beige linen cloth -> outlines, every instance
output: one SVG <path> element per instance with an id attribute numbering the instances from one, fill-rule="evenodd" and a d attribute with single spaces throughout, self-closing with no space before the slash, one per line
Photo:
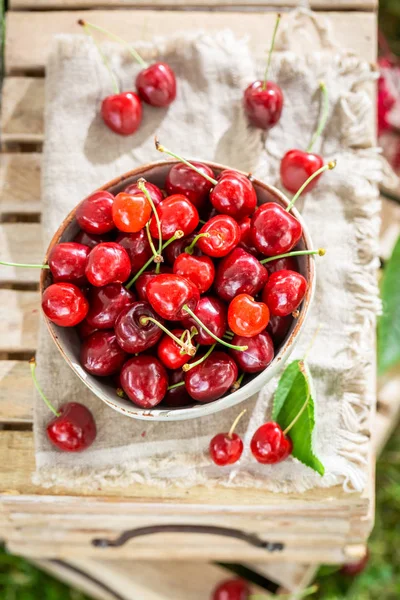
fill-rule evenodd
<path id="1" fill-rule="evenodd" d="M 279 186 L 279 158 L 291 147 L 305 148 L 315 128 L 320 110 L 319 79 L 326 80 L 330 98 L 330 117 L 323 139 L 315 147 L 328 159 L 337 158 L 337 169 L 324 175 L 315 191 L 306 197 L 303 213 L 316 246 L 328 249 L 325 258 L 317 260 L 318 286 L 308 326 L 293 356 L 302 357 L 318 324 L 322 326 L 308 359 L 316 388 L 315 452 L 327 469 L 324 478 L 292 458 L 276 466 L 260 466 L 252 457 L 248 447 L 253 432 L 270 414 L 274 380 L 259 395 L 243 403 L 248 410 L 238 429 L 244 437 L 245 451 L 239 463 L 227 468 L 214 467 L 207 454 L 208 441 L 217 432 L 227 431 L 238 412 L 238 406 L 208 417 L 177 423 L 151 423 L 132 420 L 113 411 L 90 393 L 64 362 L 43 325 L 38 348 L 38 378 L 46 394 L 56 406 L 71 400 L 87 404 L 96 419 L 99 434 L 93 446 L 82 454 L 70 455 L 55 450 L 46 439 L 45 426 L 51 416 L 39 397 L 35 401 L 36 482 L 47 485 L 119 486 L 136 482 L 152 484 L 255 486 L 277 491 L 301 491 L 318 486 L 344 485 L 346 490 L 362 490 L 366 482 L 371 417 L 374 410 L 374 325 L 379 306 L 376 279 L 380 203 L 377 186 L 381 176 L 381 162 L 373 143 L 371 128 L 373 106 L 362 82 L 375 79 L 369 64 L 333 45 L 322 21 L 306 11 L 299 11 L 284 20 L 279 37 L 279 51 L 274 55 L 272 76 L 284 90 L 285 104 L 281 122 L 266 135 L 248 125 L 241 106 L 242 91 L 253 80 L 261 76 L 265 57 L 255 61 L 249 52 L 246 41 L 236 39 L 229 30 L 211 36 L 201 32 L 189 32 L 140 47 L 146 60 L 163 59 L 173 67 L 178 77 L 178 99 L 166 110 L 144 106 L 143 124 L 135 135 L 121 138 L 107 129 L 98 114 L 102 98 L 111 93 L 110 79 L 91 41 L 83 36 L 58 36 L 54 42 L 47 67 L 44 159 L 43 168 L 43 228 L 45 245 L 70 209 L 93 190 L 114 177 L 144 163 L 161 158 L 154 148 L 153 137 L 156 132 L 163 143 L 190 158 L 213 160 L 248 172 Z M 310 19 L 315 21 L 321 35 L 323 51 L 303 57 L 289 50 L 290 31 Z M 123 90 L 130 90 L 138 68 L 126 51 L 113 45 L 105 45 Z"/>

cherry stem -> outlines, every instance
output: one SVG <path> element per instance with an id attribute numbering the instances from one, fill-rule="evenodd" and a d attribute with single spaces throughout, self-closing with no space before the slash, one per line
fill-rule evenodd
<path id="1" fill-rule="evenodd" d="M 98 31 L 102 33 L 111 39 L 113 39 L 119 43 L 127 48 L 134 59 L 144 68 L 148 66 L 147 64 L 140 55 L 127 41 L 115 34 L 97 25 L 88 22 L 83 20 L 79 20 L 78 24 L 84 27 L 88 27 Z"/>
<path id="2" fill-rule="evenodd" d="M 149 228 L 149 222 L 147 222 L 145 226 L 146 231 L 149 244 L 153 254 L 153 258 L 154 262 L 160 263 L 159 257 L 163 258 L 162 257 L 157 251 L 154 245 Z"/>
<path id="3" fill-rule="evenodd" d="M 117 388 L 116 391 L 117 396 L 119 396 L 121 398 L 126 398 L 126 396 L 124 390 L 121 388 Z"/>
<path id="4" fill-rule="evenodd" d="M 323 166 L 312 174 L 299 189 L 294 196 L 286 209 L 287 212 L 291 212 L 290 211 L 298 198 L 304 190 L 309 184 L 312 180 L 325 171 L 334 169 L 336 166 L 336 160 L 333 160 Z"/>
<path id="5" fill-rule="evenodd" d="M 198 240 L 202 238 L 203 237 L 209 238 L 210 237 L 210 233 L 204 232 L 206 233 L 199 233 L 193 240 L 191 244 L 184 249 L 185 253 L 192 255 L 194 251 L 194 248 Z"/>
<path id="6" fill-rule="evenodd" d="M 183 308 L 193 319 L 197 324 L 201 327 L 215 340 L 225 346 L 239 351 L 244 351 L 248 349 L 248 346 L 241 346 L 233 345 L 219 338 L 206 327 L 202 322 L 188 306 L 184 304 Z"/>
<path id="7" fill-rule="evenodd" d="M 172 385 L 167 388 L 167 391 L 170 390 L 180 387 L 186 384 L 184 383 L 186 382 L 182 381 L 177 383 L 173 385 Z"/>
<path id="8" fill-rule="evenodd" d="M 126 289 L 130 289 L 143 272 L 153 263 L 154 257 L 152 256 L 135 275 L 128 283 L 125 287 Z M 162 251 L 169 245 L 176 240 L 181 238 L 184 236 L 184 232 L 181 230 L 177 230 L 173 236 L 162 246 Z"/>
<path id="9" fill-rule="evenodd" d="M 196 172 L 215 186 L 218 182 L 218 181 L 204 173 L 199 169 L 185 159 L 178 155 L 161 145 L 157 137 L 155 137 L 155 143 L 156 149 L 160 152 L 164 153 L 172 157 L 186 165 Z"/>
<path id="10" fill-rule="evenodd" d="M 236 418 L 233 423 L 229 431 L 228 436 L 231 440 L 234 432 L 234 431 L 240 420 L 247 411 L 247 409 L 244 409 Z"/>
<path id="11" fill-rule="evenodd" d="M 163 325 L 158 321 L 152 317 L 143 315 L 139 320 L 140 324 L 146 326 L 150 322 L 155 324 L 165 333 L 172 339 L 182 348 L 185 350 L 185 353 L 193 357 L 195 353 L 195 347 L 191 343 L 190 338 L 187 343 L 183 341 L 176 336 Z"/>
<path id="12" fill-rule="evenodd" d="M 317 127 L 306 150 L 306 151 L 310 153 L 315 143 L 318 138 L 322 133 L 325 127 L 327 121 L 329 110 L 329 101 L 328 92 L 325 84 L 322 80 L 319 84 L 319 87 L 322 93 L 323 97 L 322 99 L 323 107 L 319 122 Z"/>
<path id="13" fill-rule="evenodd" d="M 140 190 L 143 192 L 151 207 L 156 221 L 159 239 L 159 247 L 158 254 L 161 255 L 162 249 L 162 235 L 161 222 L 157 211 L 153 201 L 150 194 L 147 189 L 145 184 L 147 180 L 140 178 L 137 183 Z"/>
<path id="14" fill-rule="evenodd" d="M 263 84 L 262 86 L 262 90 L 266 90 L 267 78 L 271 62 L 272 55 L 275 43 L 276 36 L 279 25 L 281 18 L 281 16 L 278 12 L 275 25 L 272 37 L 267 63 L 264 74 Z"/>
<path id="15" fill-rule="evenodd" d="M 50 269 L 50 266 L 46 264 L 31 264 L 19 263 L 3 261 L 0 261 L 0 265 L 17 267 L 30 268 Z"/>
<path id="16" fill-rule="evenodd" d="M 116 77 L 112 69 L 108 60 L 102 50 L 100 46 L 90 31 L 89 24 L 82 20 L 78 20 L 78 24 L 82 26 L 85 32 L 92 40 L 104 64 L 110 75 L 115 93 L 118 94 L 120 93 L 119 85 Z"/>
<path id="17" fill-rule="evenodd" d="M 295 424 L 298 420 L 306 408 L 309 402 L 310 397 L 310 393 L 308 390 L 308 394 L 306 400 L 297 415 L 292 421 L 287 428 L 283 431 L 283 435 L 286 435 Z"/>
<path id="18" fill-rule="evenodd" d="M 31 372 L 32 378 L 36 389 L 47 406 L 53 413 L 56 417 L 58 417 L 62 414 L 56 410 L 44 394 L 37 380 L 36 375 L 36 362 L 35 358 L 33 358 L 29 361 Z"/>
<path id="19" fill-rule="evenodd" d="M 184 372 L 187 372 L 200 364 L 205 361 L 215 348 L 216 344 L 213 344 L 206 353 L 205 355 L 204 355 L 196 361 L 192 363 L 188 363 L 184 364 L 182 368 Z"/>
<path id="20" fill-rule="evenodd" d="M 245 374 L 244 371 L 237 380 L 233 383 L 232 387 L 232 391 L 235 391 L 239 389 L 240 387 Z"/>
<path id="21" fill-rule="evenodd" d="M 283 258 L 296 256 L 311 255 L 315 255 L 324 256 L 326 253 L 326 249 L 321 248 L 317 250 L 303 250 L 290 252 L 275 256 L 269 257 L 260 261 L 261 264 L 265 264 L 269 262 Z"/>

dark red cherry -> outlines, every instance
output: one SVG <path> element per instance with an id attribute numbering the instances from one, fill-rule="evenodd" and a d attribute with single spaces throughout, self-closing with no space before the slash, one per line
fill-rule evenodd
<path id="1" fill-rule="evenodd" d="M 52 444 L 61 450 L 68 452 L 77 452 L 82 451 L 91 446 L 96 437 L 96 425 L 92 414 L 84 405 L 74 402 L 69 402 L 62 405 L 57 411 L 61 414 L 48 423 L 46 430 L 48 438 Z"/>
<path id="2" fill-rule="evenodd" d="M 157 353 L 158 357 L 165 367 L 172 370 L 178 369 L 191 359 L 190 355 L 185 353 L 181 354 L 182 347 L 177 344 L 171 337 L 165 334 L 160 341 L 157 347 Z M 185 330 L 181 329 L 174 329 L 170 332 L 180 339 Z"/>
<path id="3" fill-rule="evenodd" d="M 73 242 L 87 246 L 91 249 L 95 246 L 100 243 L 112 241 L 112 234 L 104 234 L 100 235 L 92 234 L 86 232 L 82 230 L 80 230 L 73 240 Z"/>
<path id="4" fill-rule="evenodd" d="M 152 256 L 152 252 L 145 228 L 136 233 L 119 234 L 115 242 L 122 246 L 128 253 L 131 265 L 131 275 L 133 275 L 141 269 Z"/>
<path id="5" fill-rule="evenodd" d="M 249 338 L 261 333 L 266 327 L 268 323 L 270 314 L 268 307 L 265 303 L 255 301 L 253 297 L 247 294 L 238 294 L 231 302 L 228 309 L 228 323 L 232 331 L 237 335 Z"/>
<path id="6" fill-rule="evenodd" d="M 148 302 L 140 300 L 122 310 L 117 319 L 115 325 L 115 333 L 119 344 L 125 351 L 133 354 L 142 352 L 153 346 L 159 341 L 163 334 L 162 330 L 154 322 L 148 321 L 145 325 L 139 320 L 143 317 L 150 317 L 156 320 L 163 325 L 163 320 L 157 315 Z"/>
<path id="7" fill-rule="evenodd" d="M 198 289 L 193 283 L 178 275 L 172 274 L 162 274 L 150 279 L 146 286 L 146 291 L 148 299 L 154 310 L 160 315 L 167 320 L 180 320 L 187 314 L 184 309 L 185 304 L 192 310 L 194 310 L 199 300 L 199 293 Z"/>
<path id="8" fill-rule="evenodd" d="M 210 191 L 214 185 L 201 175 L 183 163 L 177 163 L 171 167 L 166 179 L 165 187 L 169 195 L 176 194 L 181 194 L 187 197 L 198 209 L 202 207 L 208 199 Z M 190 163 L 210 177 L 214 179 L 215 175 L 211 168 L 201 163 L 195 162 Z"/>
<path id="9" fill-rule="evenodd" d="M 249 600 L 250 596 L 250 589 L 247 582 L 241 579 L 230 579 L 222 582 L 214 591 L 211 600 Z"/>
<path id="10" fill-rule="evenodd" d="M 285 257 L 283 258 L 279 258 L 275 260 L 272 260 L 265 264 L 268 271 L 269 275 L 278 271 L 285 270 L 298 271 L 298 267 L 296 259 L 293 257 Z"/>
<path id="11" fill-rule="evenodd" d="M 88 324 L 86 317 L 84 320 L 80 322 L 77 326 L 77 331 L 80 338 L 82 340 L 88 337 L 93 333 L 99 329 L 95 328 Z"/>
<path id="12" fill-rule="evenodd" d="M 167 246 L 163 252 L 164 257 L 166 262 L 172 266 L 179 255 L 185 252 L 186 248 L 190 246 L 197 234 L 195 233 L 190 234 L 190 235 L 176 240 Z M 192 254 L 196 256 L 200 256 L 201 252 L 197 244 L 195 244 L 192 250 Z"/>
<path id="13" fill-rule="evenodd" d="M 177 230 L 181 230 L 186 237 L 195 230 L 199 222 L 199 216 L 197 210 L 191 202 L 184 196 L 179 194 L 175 194 L 164 199 L 156 208 L 161 224 L 162 236 L 163 240 L 168 240 L 174 235 Z M 150 232 L 153 237 L 159 239 L 157 224 L 155 216 L 152 216 L 150 223 Z"/>
<path id="14" fill-rule="evenodd" d="M 173 266 L 173 273 L 181 276 L 192 282 L 198 289 L 200 294 L 205 293 L 211 286 L 214 280 L 215 274 L 215 269 L 213 261 L 207 256 L 195 256 L 185 253 L 183 253 L 177 257 Z"/>
<path id="15" fill-rule="evenodd" d="M 229 302 L 237 295 L 245 293 L 254 296 L 265 286 L 268 278 L 268 271 L 255 257 L 241 248 L 237 247 L 226 257 L 219 263 L 216 273 L 214 286 L 217 294 L 222 300 Z"/>
<path id="16" fill-rule="evenodd" d="M 193 403 L 192 399 L 189 395 L 184 384 L 176 387 L 172 387 L 172 389 L 168 389 L 166 394 L 162 403 L 170 407 L 182 407 L 187 406 Z M 184 381 L 184 373 L 182 369 L 177 369 L 177 370 L 169 372 L 169 382 L 168 380 L 169 387 L 173 386 Z"/>
<path id="17" fill-rule="evenodd" d="M 138 74 L 136 78 L 136 87 L 139 95 L 143 101 L 152 106 L 159 107 L 167 107 L 176 97 L 176 80 L 174 72 L 167 63 L 157 62 L 142 70 Z"/>
<path id="18" fill-rule="evenodd" d="M 242 454 L 243 450 L 243 443 L 238 434 L 234 433 L 230 435 L 227 433 L 220 433 L 213 437 L 210 442 L 209 449 L 210 455 L 214 463 L 219 466 L 223 466 L 233 464 L 238 461 Z"/>
<path id="19" fill-rule="evenodd" d="M 100 243 L 92 249 L 89 255 L 85 273 L 89 283 L 97 287 L 104 286 L 110 283 L 123 283 L 129 278 L 131 271 L 131 265 L 128 253 L 122 246 L 114 242 Z"/>
<path id="20" fill-rule="evenodd" d="M 252 218 L 251 232 L 253 243 L 259 252 L 267 256 L 274 256 L 289 252 L 298 242 L 302 235 L 302 228 L 300 222 L 278 204 L 273 202 L 269 202 L 262 205 L 257 209 Z"/>
<path id="21" fill-rule="evenodd" d="M 251 452 L 258 462 L 264 464 L 274 464 L 283 461 L 289 456 L 292 451 L 292 443 L 289 437 L 285 436 L 279 424 L 272 422 L 267 422 L 257 429 L 253 436 L 250 444 Z"/>
<path id="22" fill-rule="evenodd" d="M 93 375 L 100 376 L 109 376 L 119 372 L 127 357 L 127 353 L 118 345 L 114 331 L 106 330 L 104 331 L 97 331 L 83 341 L 80 352 L 80 361 L 82 366 L 85 370 Z"/>
<path id="23" fill-rule="evenodd" d="M 129 360 L 125 363 L 121 371 L 121 384 L 124 391 L 132 402 L 138 406 L 148 409 L 152 408 L 159 404 L 163 399 L 166 393 L 168 385 L 168 377 L 165 368 L 157 358 L 147 355 L 140 355 Z"/>
<path id="24" fill-rule="evenodd" d="M 216 400 L 228 392 L 237 378 L 238 370 L 235 362 L 227 353 L 216 351 L 210 354 L 203 362 L 187 371 L 184 377 L 186 387 L 188 392 L 192 398 L 199 402 L 210 402 Z M 196 355 L 195 360 L 199 359 Z"/>
<path id="25" fill-rule="evenodd" d="M 262 297 L 263 301 L 267 304 L 272 314 L 282 317 L 289 315 L 297 309 L 303 299 L 307 289 L 307 280 L 300 274 L 293 271 L 283 270 L 272 274 L 268 282 L 263 291 Z"/>
<path id="26" fill-rule="evenodd" d="M 202 237 L 198 240 L 197 244 L 200 250 L 209 256 L 216 258 L 224 257 L 237 246 L 240 241 L 241 235 L 239 226 L 233 218 L 226 215 L 216 215 L 203 225 L 199 233 L 208 233 L 210 237 Z"/>
<path id="27" fill-rule="evenodd" d="M 227 170 L 222 172 L 217 184 L 210 194 L 210 200 L 215 209 L 219 212 L 230 216 L 237 220 L 240 220 L 254 212 L 257 204 L 257 196 L 254 188 L 251 182 L 246 176 L 231 170 Z"/>
<path id="28" fill-rule="evenodd" d="M 82 321 L 87 315 L 89 308 L 89 304 L 85 296 L 79 288 L 73 284 L 60 282 L 49 286 L 44 290 L 41 303 L 43 312 L 49 320 L 61 327 L 73 327 Z"/>
<path id="29" fill-rule="evenodd" d="M 290 315 L 285 317 L 281 317 L 274 315 L 270 315 L 270 320 L 266 329 L 273 339 L 275 348 L 281 344 L 285 339 L 293 321 L 293 317 Z"/>
<path id="30" fill-rule="evenodd" d="M 249 373 L 256 373 L 265 369 L 272 361 L 274 357 L 274 347 L 273 342 L 269 334 L 265 331 L 264 331 L 250 338 L 242 336 L 235 335 L 232 340 L 231 344 L 240 346 L 245 345 L 249 347 L 244 351 L 239 351 L 231 349 L 230 352 L 234 358 L 240 370 Z"/>
<path id="31" fill-rule="evenodd" d="M 86 281 L 85 270 L 90 248 L 87 246 L 73 242 L 64 242 L 54 246 L 49 255 L 48 261 L 54 282 L 60 281 L 73 283 L 77 285 L 83 285 Z"/>
<path id="32" fill-rule="evenodd" d="M 239 246 L 251 254 L 257 256 L 259 253 L 257 249 L 254 245 L 252 240 L 251 229 L 251 217 L 246 217 L 238 223 L 240 230 L 241 234 Z"/>
<path id="33" fill-rule="evenodd" d="M 216 337 L 222 338 L 226 331 L 227 327 L 227 309 L 225 304 L 217 298 L 209 296 L 202 296 L 193 312 Z M 195 326 L 199 333 L 193 337 L 193 341 L 201 345 L 213 345 L 216 341 L 206 331 L 195 322 L 191 316 L 187 315 L 182 320 L 184 327 L 190 330 L 191 327 Z"/>
<path id="34" fill-rule="evenodd" d="M 101 115 L 105 124 L 113 131 L 118 134 L 125 136 L 133 134 L 139 128 L 142 118 L 142 105 L 139 96 L 133 92 L 124 92 L 106 97 L 102 102 L 101 109 Z"/>
<path id="35" fill-rule="evenodd" d="M 255 81 L 247 87 L 244 93 L 244 108 L 250 122 L 255 126 L 264 130 L 268 130 L 278 123 L 282 112 L 284 98 L 281 88 L 275 83 L 271 81 L 264 82 L 262 81 Z"/>
<path id="36" fill-rule="evenodd" d="M 322 157 L 318 155 L 300 150 L 292 149 L 287 152 L 282 158 L 280 166 L 280 174 L 282 183 L 285 188 L 292 193 L 296 193 L 302 185 L 306 182 L 309 177 L 324 165 L 324 161 Z M 314 178 L 306 187 L 302 194 L 309 192 L 316 186 L 322 174 L 322 173 Z"/>
<path id="37" fill-rule="evenodd" d="M 350 577 L 354 577 L 358 575 L 364 571 L 369 562 L 370 554 L 367 547 L 365 555 L 361 559 L 356 562 L 348 563 L 343 565 L 340 570 L 340 574 Z"/>
<path id="38" fill-rule="evenodd" d="M 85 232 L 89 234 L 101 235 L 111 231 L 115 227 L 112 216 L 112 208 L 114 200 L 114 196 L 110 193 L 106 191 L 99 191 L 88 197 L 79 204 L 76 210 L 75 217 L 81 229 Z"/>
<path id="39" fill-rule="evenodd" d="M 124 308 L 131 305 L 135 300 L 135 295 L 130 291 L 126 289 L 119 283 L 113 283 L 100 288 L 92 288 L 89 295 L 90 308 L 86 318 L 88 325 L 96 329 L 110 329 L 114 327 L 116 319 Z"/>
<path id="40" fill-rule="evenodd" d="M 164 195 L 161 189 L 153 183 L 146 181 L 145 186 L 155 206 L 157 206 L 164 199 Z M 135 182 L 127 186 L 123 191 L 128 194 L 132 194 L 134 195 L 138 193 L 142 193 L 136 181 Z"/>
<path id="41" fill-rule="evenodd" d="M 154 269 L 151 271 L 146 271 L 141 275 L 139 277 L 135 283 L 137 294 L 139 299 L 147 301 L 148 300 L 147 295 L 147 283 L 152 279 L 158 275 Z M 163 265 L 160 269 L 160 273 L 172 273 L 172 269 Z"/>

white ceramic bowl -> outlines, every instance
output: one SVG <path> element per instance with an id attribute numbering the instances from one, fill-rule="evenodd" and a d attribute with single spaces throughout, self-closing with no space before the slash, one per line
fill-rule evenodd
<path id="1" fill-rule="evenodd" d="M 300 271 L 308 281 L 307 293 L 299 309 L 299 316 L 294 322 L 270 365 L 263 371 L 255 375 L 238 390 L 210 403 L 197 403 L 181 408 L 158 407 L 151 409 L 143 409 L 133 404 L 130 400 L 118 397 L 114 387 L 109 383 L 84 371 L 79 362 L 80 341 L 74 329 L 57 327 L 46 318 L 47 326 L 56 345 L 71 368 L 92 392 L 113 409 L 131 418 L 154 421 L 174 421 L 190 419 L 211 414 L 240 403 L 258 391 L 273 377 L 278 373 L 292 351 L 302 331 L 315 289 L 315 272 L 313 256 L 301 256 L 298 261 Z M 116 194 L 141 177 L 163 188 L 167 173 L 174 162 L 163 161 L 146 165 L 129 172 L 99 188 Z M 46 263 L 52 247 L 60 242 L 71 241 L 79 230 L 75 217 L 76 207 L 63 222 L 53 238 L 46 253 Z M 274 187 L 253 178 L 253 184 L 257 193 L 259 204 L 273 201 L 285 207 L 290 203 L 284 194 Z M 302 223 L 303 235 L 296 249 L 312 249 L 313 247 L 306 225 L 297 210 L 293 208 L 291 212 Z M 48 270 L 43 270 L 41 278 L 41 292 L 52 282 Z M 227 167 L 202 160 L 218 174 Z"/>

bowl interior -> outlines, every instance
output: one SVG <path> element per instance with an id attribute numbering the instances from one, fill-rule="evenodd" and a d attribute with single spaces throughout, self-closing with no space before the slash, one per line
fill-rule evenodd
<path id="1" fill-rule="evenodd" d="M 93 393 L 114 409 L 130 417 L 145 420 L 184 420 L 213 413 L 238 403 L 261 389 L 280 369 L 283 361 L 288 358 L 303 326 L 313 294 L 315 284 L 314 259 L 309 256 L 298 257 L 299 272 L 304 275 L 308 282 L 307 292 L 300 308 L 299 318 L 294 320 L 285 340 L 278 349 L 272 363 L 263 371 L 250 377 L 246 383 L 236 391 L 208 404 L 193 403 L 192 405 L 182 408 L 157 407 L 151 410 L 138 408 L 129 400 L 118 397 L 112 381 L 107 378 L 101 379 L 88 374 L 79 363 L 80 341 L 75 329 L 57 327 L 46 318 L 47 325 L 54 341 L 69 365 Z M 142 167 L 124 175 L 100 188 L 116 194 L 142 177 L 164 189 L 167 174 L 173 162 L 161 162 Z M 80 229 L 75 218 L 76 207 L 63 222 L 53 238 L 46 255 L 46 262 L 50 251 L 55 244 L 72 240 Z M 279 190 L 254 178 L 253 182 L 258 198 L 258 204 L 272 201 L 286 207 L 289 201 Z M 296 249 L 312 249 L 312 244 L 306 226 L 298 212 L 293 208 L 292 213 L 302 223 L 303 235 Z M 43 270 L 41 278 L 41 292 L 52 282 L 47 270 Z M 204 161 L 218 174 L 227 167 Z"/>

